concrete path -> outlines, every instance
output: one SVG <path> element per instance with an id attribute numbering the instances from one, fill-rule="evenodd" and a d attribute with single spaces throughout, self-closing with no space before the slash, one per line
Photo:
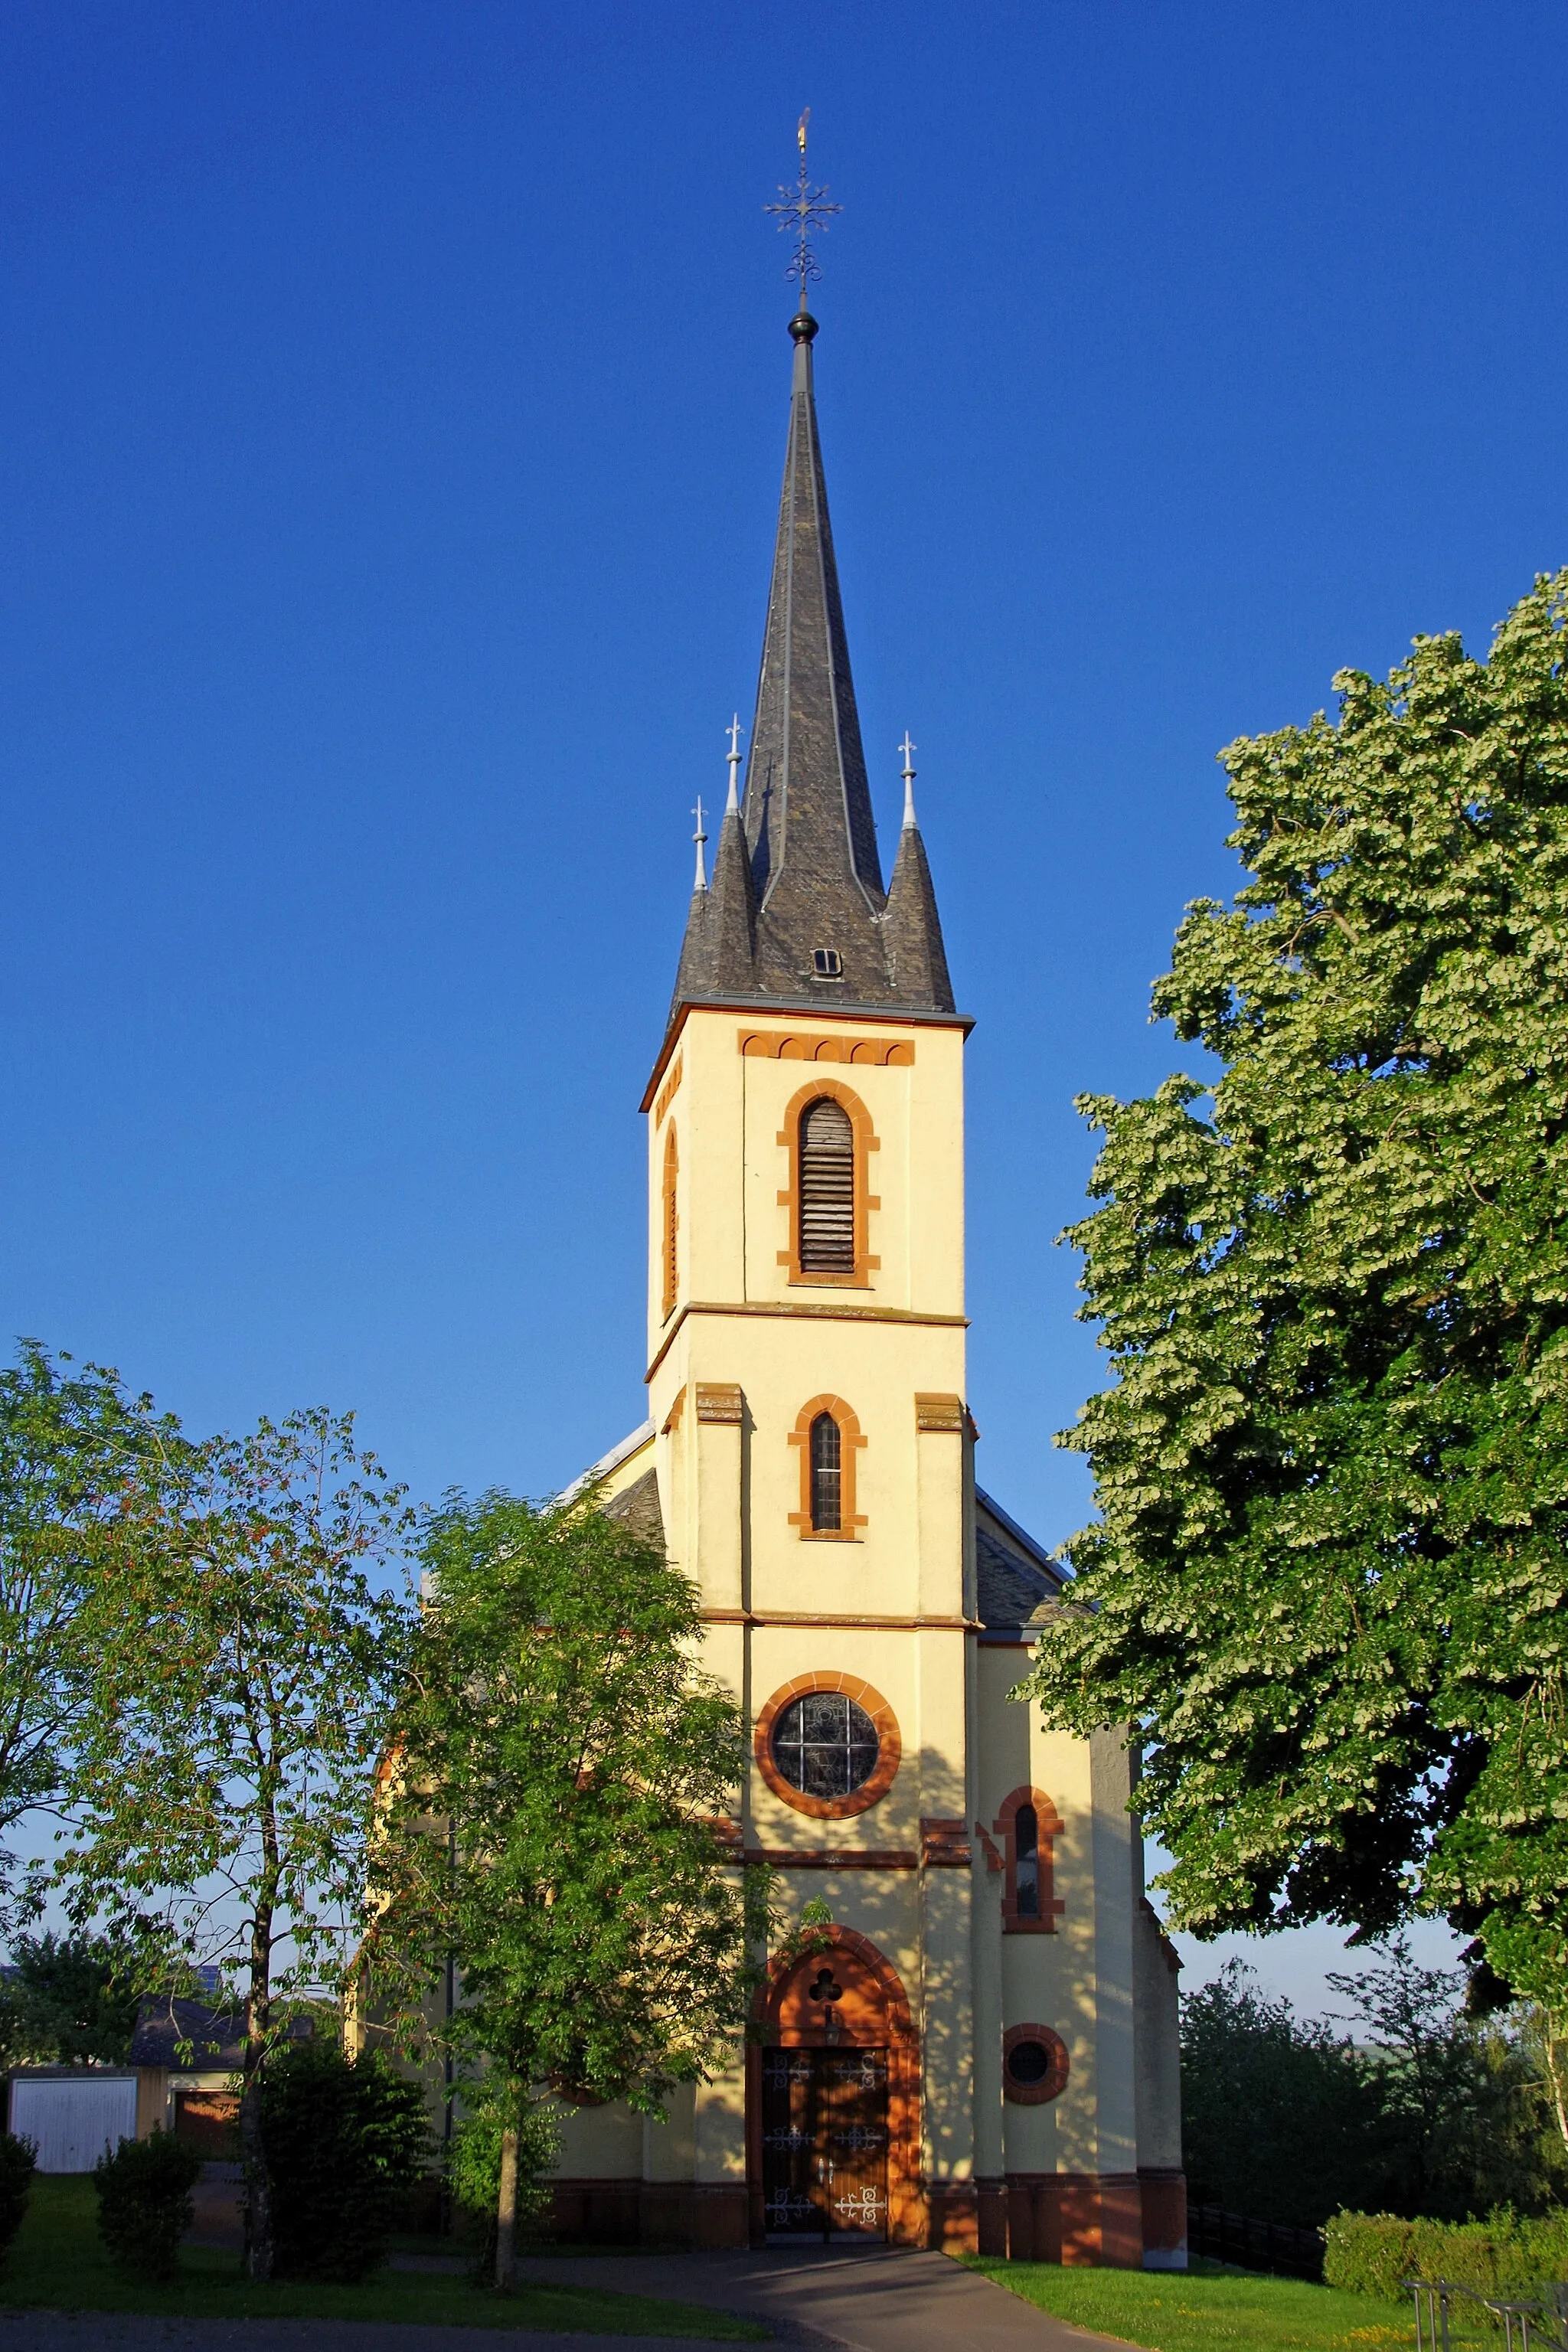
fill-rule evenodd
<path id="1" fill-rule="evenodd" d="M 750 2253 L 546 2256 L 527 2258 L 519 2270 L 538 2280 L 649 2294 L 754 2315 L 773 2325 L 781 2345 L 826 2352 L 1127 2352 L 1127 2347 L 1069 2326 L 940 2255 L 891 2250 L 770 2249 Z M 0 2311 L 0 2352 L 699 2352 L 716 2339 L 591 2335 L 455 2326 L 296 2319 L 193 2319 L 94 2314 Z"/>
<path id="2" fill-rule="evenodd" d="M 453 2326 L 298 2319 L 199 2319 L 26 2311 L 0 2313 L 0 2352 L 717 2352 L 712 2339 L 591 2335 Z M 767 2352 L 767 2347 L 740 2347 L 731 2342 L 723 2352 Z"/>
<path id="3" fill-rule="evenodd" d="M 717 2306 L 769 2319 L 787 2337 L 848 2348 L 848 2352 L 1126 2352 L 1126 2347 L 1068 2326 L 941 2254 L 882 2248 L 816 2249 L 774 2248 L 745 2253 L 532 2256 L 519 2264 L 521 2274 L 544 2281 L 586 2284 Z"/>

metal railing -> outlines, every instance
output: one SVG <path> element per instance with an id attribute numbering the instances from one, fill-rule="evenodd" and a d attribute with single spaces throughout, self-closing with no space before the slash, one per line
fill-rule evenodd
<path id="1" fill-rule="evenodd" d="M 1532 2297 L 1496 2296 L 1455 2282 L 1409 2278 L 1399 2283 L 1414 2295 L 1416 2352 L 1451 2352 L 1450 2301 L 1459 2295 L 1485 2310 L 1506 2335 L 1506 2352 L 1568 2352 L 1568 2283 L 1547 2284 Z"/>

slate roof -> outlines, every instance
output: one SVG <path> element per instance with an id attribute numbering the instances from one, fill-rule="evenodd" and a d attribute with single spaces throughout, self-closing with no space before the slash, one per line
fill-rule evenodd
<path id="1" fill-rule="evenodd" d="M 637 1535 L 663 1552 L 666 1542 L 656 1469 L 652 1467 L 604 1505 L 605 1515 L 622 1520 Z"/>
<path id="2" fill-rule="evenodd" d="M 132 2066 L 185 2068 L 195 2071 L 237 2070 L 243 2061 L 245 2031 L 243 2013 L 216 2010 L 197 2000 L 148 1995 L 142 2000 L 128 2056 Z M 181 2055 L 180 2044 L 190 2044 L 189 2055 Z"/>
<path id="3" fill-rule="evenodd" d="M 953 1013 L 954 1003 L 929 868 L 917 827 L 905 824 L 890 887 L 884 890 L 831 534 L 815 403 L 812 347 L 817 323 L 803 311 L 790 323 L 795 350 L 788 441 L 763 656 L 742 805 L 724 814 L 710 885 L 698 887 L 691 900 L 670 1018 L 687 1003 L 736 1003 L 853 1012 Z M 837 955 L 841 975 L 824 978 L 813 966 L 819 948 Z"/>
<path id="4" fill-rule="evenodd" d="M 1014 1636 L 1037 1634 L 1048 1621 L 1063 1588 L 1063 1577 L 1042 1548 L 984 1492 L 976 1487 L 976 1555 L 978 1613 L 986 1632 Z"/>
<path id="5" fill-rule="evenodd" d="M 129 2063 L 132 2067 L 164 2067 L 192 2072 L 237 2071 L 243 2063 L 245 2042 L 244 2011 L 219 2010 L 199 2000 L 151 1994 L 142 1998 L 130 2047 Z M 310 2039 L 314 2030 L 310 2017 L 296 2017 L 289 2022 L 288 2034 L 293 2040 Z M 188 2054 L 182 2054 L 181 2044 L 188 2045 Z"/>

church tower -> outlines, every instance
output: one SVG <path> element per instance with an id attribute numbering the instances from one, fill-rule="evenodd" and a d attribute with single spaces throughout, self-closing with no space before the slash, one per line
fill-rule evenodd
<path id="1" fill-rule="evenodd" d="M 905 746 L 906 808 L 889 881 L 884 886 L 840 599 L 813 392 L 814 318 L 795 316 L 789 436 L 744 793 L 732 781 L 710 877 L 701 851 L 666 1032 L 644 1098 L 648 1149 L 647 1422 L 595 1468 L 614 1507 L 647 1527 L 700 1587 L 707 1664 L 735 1693 L 751 1729 L 752 1768 L 728 1836 L 736 1858 L 771 1864 L 787 1917 L 820 1896 L 835 1922 L 827 1948 L 773 1965 L 750 2045 L 728 2076 L 689 2095 L 661 2128 L 610 2108 L 573 2117 L 555 2200 L 563 2233 L 672 2237 L 710 2245 L 847 2236 L 1126 2263 L 1185 2260 L 1176 2117 L 1173 1963 L 1144 1900 L 1126 1744 L 1047 1734 L 1007 1697 L 1059 1604 L 1061 1577 L 1037 1545 L 976 1486 L 964 1355 L 963 1053 L 970 1023 L 956 1008 Z"/>

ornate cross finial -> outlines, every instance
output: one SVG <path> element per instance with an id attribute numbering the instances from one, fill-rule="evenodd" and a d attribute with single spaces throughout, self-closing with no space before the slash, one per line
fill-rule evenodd
<path id="1" fill-rule="evenodd" d="M 738 772 L 742 757 L 739 748 L 740 723 L 736 713 L 728 730 L 730 748 L 726 757 L 729 768 L 729 784 L 726 814 L 737 811 L 739 806 L 738 787 Z"/>
<path id="2" fill-rule="evenodd" d="M 796 132 L 800 157 L 797 188 L 793 192 L 782 183 L 779 188 L 780 202 L 764 206 L 766 213 L 778 216 L 779 230 L 794 237 L 796 248 L 785 270 L 786 278 L 797 279 L 801 311 L 806 312 L 809 283 L 822 274 L 810 243 L 813 234 L 825 234 L 830 217 L 841 213 L 842 205 L 826 202 L 829 191 L 826 185 L 814 187 L 808 182 L 806 162 L 807 133 L 810 107 L 802 113 Z"/>
<path id="3" fill-rule="evenodd" d="M 903 755 L 904 764 L 901 772 L 905 787 L 905 800 L 903 824 L 904 829 L 913 829 L 916 824 L 912 788 L 916 772 L 912 765 L 912 754 L 917 747 L 910 741 L 907 728 L 905 736 L 900 748 Z"/>
<path id="4" fill-rule="evenodd" d="M 696 869 L 694 888 L 706 891 L 707 882 L 704 855 L 708 835 L 704 828 L 704 809 L 700 796 L 693 812 L 697 822 L 697 828 L 693 837 L 696 845 Z"/>

